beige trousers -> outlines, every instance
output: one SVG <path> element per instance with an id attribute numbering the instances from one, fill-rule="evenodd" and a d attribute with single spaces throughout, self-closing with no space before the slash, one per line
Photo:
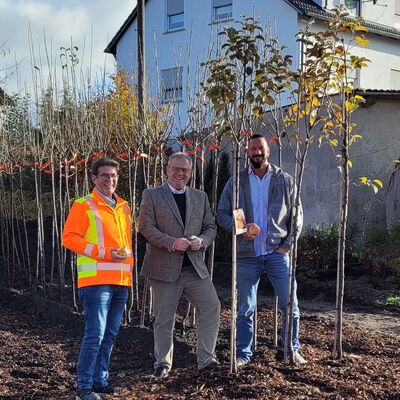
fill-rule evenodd
<path id="1" fill-rule="evenodd" d="M 220 303 L 216 293 L 215 288 L 209 277 L 202 280 L 193 268 L 184 268 L 179 277 L 175 282 L 166 282 L 154 279 L 150 279 L 153 293 L 153 307 L 155 319 L 153 328 L 154 332 L 154 350 L 155 362 L 154 367 L 164 366 L 171 370 L 173 358 L 173 332 L 175 321 L 175 314 L 181 297 L 183 294 L 196 309 L 197 323 L 197 340 L 196 351 L 198 367 L 200 369 L 205 367 L 212 362 L 216 360 L 215 349 L 219 327 L 220 313 Z"/>

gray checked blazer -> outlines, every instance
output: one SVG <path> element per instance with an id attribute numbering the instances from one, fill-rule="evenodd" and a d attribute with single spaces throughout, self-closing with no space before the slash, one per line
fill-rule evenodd
<path id="1" fill-rule="evenodd" d="M 188 257 L 202 280 L 209 276 L 204 260 L 204 251 L 216 237 L 216 228 L 206 193 L 202 191 L 188 187 L 186 189 L 186 220 L 184 224 L 172 193 L 167 183 L 157 188 L 147 189 L 143 192 L 139 215 L 139 231 L 147 240 L 147 247 L 140 275 L 167 282 L 175 282 L 180 275 L 184 252 L 172 251 L 173 242 L 178 238 L 195 235 L 203 240 L 203 247 L 198 251 L 187 250 Z"/>

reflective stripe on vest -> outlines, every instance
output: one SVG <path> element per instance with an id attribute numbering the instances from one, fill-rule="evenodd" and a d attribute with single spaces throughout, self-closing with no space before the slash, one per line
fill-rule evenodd
<path id="1" fill-rule="evenodd" d="M 85 248 L 84 251 L 84 255 L 90 257 L 92 253 L 93 247 L 94 249 L 94 244 L 88 243 Z"/>
<path id="2" fill-rule="evenodd" d="M 83 272 L 88 272 L 98 269 L 96 270 L 111 271 L 120 270 L 124 271 L 129 272 L 131 268 L 130 264 L 118 263 L 97 263 L 95 264 L 88 264 L 80 265 L 77 267 L 78 271 L 78 273 Z"/>
<path id="3" fill-rule="evenodd" d="M 100 259 L 104 259 L 105 257 L 105 252 L 104 235 L 102 223 L 99 213 L 99 212 L 92 198 L 88 197 L 86 200 L 89 206 L 89 207 L 93 213 L 97 232 L 98 242 L 98 258 Z"/>

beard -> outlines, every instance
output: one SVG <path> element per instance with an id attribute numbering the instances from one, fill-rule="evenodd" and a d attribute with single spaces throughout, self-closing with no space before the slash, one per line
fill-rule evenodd
<path id="1" fill-rule="evenodd" d="M 254 169 L 260 169 L 263 165 L 265 160 L 264 157 L 258 157 L 256 158 L 261 158 L 261 161 L 257 161 L 253 158 L 250 158 L 250 162 Z"/>

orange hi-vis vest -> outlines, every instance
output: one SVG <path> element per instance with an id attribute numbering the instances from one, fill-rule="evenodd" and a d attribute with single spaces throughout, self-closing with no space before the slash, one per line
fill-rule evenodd
<path id="1" fill-rule="evenodd" d="M 105 284 L 114 285 L 130 286 L 132 282 L 132 270 L 134 261 L 132 255 L 132 216 L 128 203 L 120 197 L 115 195 L 117 202 L 115 208 L 109 206 L 95 188 L 92 193 L 88 195 L 75 200 L 66 221 L 63 232 L 63 246 L 77 253 L 78 288 L 89 286 Z M 111 248 L 123 248 L 125 246 L 130 250 L 130 256 L 125 260 L 120 262 L 111 260 Z"/>

